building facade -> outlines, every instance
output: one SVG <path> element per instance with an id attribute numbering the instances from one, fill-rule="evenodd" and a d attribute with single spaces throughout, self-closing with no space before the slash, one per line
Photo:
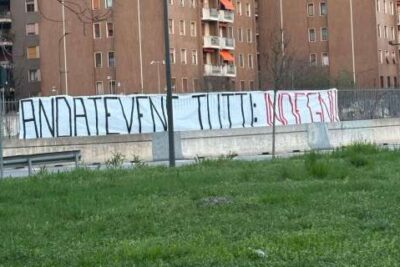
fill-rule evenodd
<path id="1" fill-rule="evenodd" d="M 245 90 L 272 87 L 268 82 L 266 53 L 271 47 L 272 35 L 277 32 L 282 33 L 283 40 L 289 40 L 285 53 L 290 53 L 298 60 L 312 66 L 317 66 L 334 81 L 344 77 L 358 88 L 389 88 L 398 86 L 399 64 L 399 21 L 400 1 L 390 0 L 167 0 L 169 5 L 169 17 L 168 22 L 173 90 L 177 93 L 206 91 Z M 17 98 L 41 95 L 45 96 L 63 94 L 78 95 L 148 93 L 164 93 L 165 87 L 163 8 L 161 0 L 79 0 L 65 1 L 64 5 L 57 0 L 0 0 L 0 24 L 2 32 L 0 62 L 0 84 L 14 87 Z"/>
<path id="2" fill-rule="evenodd" d="M 261 53 L 269 48 L 270 33 L 277 29 L 282 29 L 284 37 L 288 39 L 287 53 L 291 53 L 298 59 L 327 70 L 332 81 L 347 77 L 356 88 L 385 88 L 398 87 L 399 65 L 398 48 L 394 44 L 398 42 L 398 28 L 399 24 L 397 2 L 393 0 L 266 0 L 258 0 L 259 48 L 260 52 L 261 73 L 265 68 L 266 60 Z M 267 82 L 263 80 L 261 85 L 268 86 Z"/>
<path id="3" fill-rule="evenodd" d="M 15 35 L 15 41 L 13 50 L 15 87 L 19 97 L 63 94 L 76 95 L 147 93 L 163 93 L 165 89 L 163 10 L 162 2 L 158 0 L 82 0 L 66 1 L 63 6 L 58 0 L 11 0 L 11 13 L 14 20 L 12 29 Z M 169 21 L 170 55 L 172 63 L 172 77 L 174 92 L 183 93 L 199 91 L 246 90 L 257 87 L 257 44 L 255 38 L 255 19 L 254 0 L 244 0 L 235 4 L 230 0 L 169 0 Z"/>

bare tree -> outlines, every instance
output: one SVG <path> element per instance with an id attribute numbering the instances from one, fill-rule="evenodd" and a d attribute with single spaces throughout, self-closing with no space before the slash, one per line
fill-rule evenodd
<path id="1" fill-rule="evenodd" d="M 283 30 L 279 30 L 271 33 L 269 47 L 268 51 L 265 51 L 264 56 L 266 62 L 265 67 L 265 71 L 264 75 L 266 80 L 272 87 L 274 92 L 273 109 L 273 122 L 272 145 L 272 157 L 275 158 L 276 138 L 276 108 L 277 92 L 285 88 L 290 81 L 292 77 L 293 73 L 293 68 L 294 54 L 288 50 L 289 42 L 289 38 L 285 37 Z"/>

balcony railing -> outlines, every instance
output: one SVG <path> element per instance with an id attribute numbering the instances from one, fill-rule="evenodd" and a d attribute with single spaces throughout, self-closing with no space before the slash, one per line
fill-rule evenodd
<path id="1" fill-rule="evenodd" d="M 217 9 L 215 9 L 203 8 L 202 13 L 202 19 L 205 20 L 218 21 L 219 19 L 219 13 Z"/>
<path id="2" fill-rule="evenodd" d="M 204 36 L 204 48 L 220 48 L 221 44 L 220 39 L 218 36 Z"/>
<path id="3" fill-rule="evenodd" d="M 0 10 L 0 22 L 11 22 L 11 12 L 7 10 Z"/>
<path id="4" fill-rule="evenodd" d="M 209 8 L 203 8 L 202 13 L 202 19 L 208 21 L 217 21 L 229 23 L 233 23 L 234 21 L 234 12 L 225 10 L 220 10 Z"/>
<path id="5" fill-rule="evenodd" d="M 209 64 L 207 64 L 206 63 L 205 68 L 204 76 L 215 76 L 232 77 L 236 77 L 236 68 L 234 65 L 230 65 L 226 64 L 222 66 L 218 66 Z"/>
<path id="6" fill-rule="evenodd" d="M 235 47 L 235 40 L 231 38 L 226 38 L 222 37 L 220 38 L 221 48 L 224 49 L 229 50 L 233 50 Z"/>
<path id="7" fill-rule="evenodd" d="M 205 71 L 204 75 L 207 76 L 222 76 L 222 70 L 221 66 L 217 66 L 209 64 L 206 64 L 205 67 Z"/>
<path id="8" fill-rule="evenodd" d="M 203 47 L 206 48 L 222 49 L 229 50 L 233 50 L 235 47 L 235 40 L 231 38 L 220 37 L 216 36 L 204 36 L 204 40 Z"/>
<path id="9" fill-rule="evenodd" d="M 223 76 L 234 77 L 236 77 L 236 66 L 234 65 L 224 65 L 222 69 Z"/>
<path id="10" fill-rule="evenodd" d="M 232 23 L 234 22 L 234 12 L 225 10 L 220 10 L 219 13 L 219 19 L 221 22 Z"/>

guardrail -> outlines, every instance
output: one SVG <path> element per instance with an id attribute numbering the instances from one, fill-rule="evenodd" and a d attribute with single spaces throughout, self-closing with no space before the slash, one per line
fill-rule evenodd
<path id="1" fill-rule="evenodd" d="M 75 162 L 75 167 L 78 168 L 79 166 L 79 162 L 81 158 L 81 154 L 80 150 L 75 150 L 73 151 L 68 151 L 48 153 L 43 154 L 27 155 L 23 155 L 4 157 L 3 164 L 4 168 L 10 168 L 28 167 L 28 172 L 31 177 L 33 169 L 32 171 L 34 165 L 42 164 L 57 163 L 71 162 Z"/>

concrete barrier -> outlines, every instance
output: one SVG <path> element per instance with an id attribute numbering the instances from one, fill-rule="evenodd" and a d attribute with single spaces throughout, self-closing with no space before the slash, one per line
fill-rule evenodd
<path id="1" fill-rule="evenodd" d="M 168 147 L 163 137 L 158 134 L 145 134 L 141 135 L 133 135 L 94 137 L 32 140 L 19 140 L 13 139 L 5 141 L 5 156 L 52 152 L 70 150 L 81 150 L 83 161 L 88 163 L 103 162 L 111 157 L 113 153 L 120 153 L 126 156 L 127 160 L 133 160 L 135 155 L 144 160 L 164 160 Z M 347 145 L 357 142 L 365 142 L 381 144 L 386 143 L 400 143 L 400 119 L 383 119 L 379 120 L 352 121 L 328 124 L 308 124 L 277 127 L 277 152 L 281 153 L 297 151 L 305 151 L 315 149 L 325 149 Z M 267 154 L 271 153 L 272 139 L 272 128 L 262 128 L 203 131 L 181 132 L 179 138 L 176 138 L 177 152 L 177 158 L 184 158 L 191 159 L 197 156 L 207 157 L 223 155 L 230 153 L 236 153 L 240 155 L 248 155 Z"/>

